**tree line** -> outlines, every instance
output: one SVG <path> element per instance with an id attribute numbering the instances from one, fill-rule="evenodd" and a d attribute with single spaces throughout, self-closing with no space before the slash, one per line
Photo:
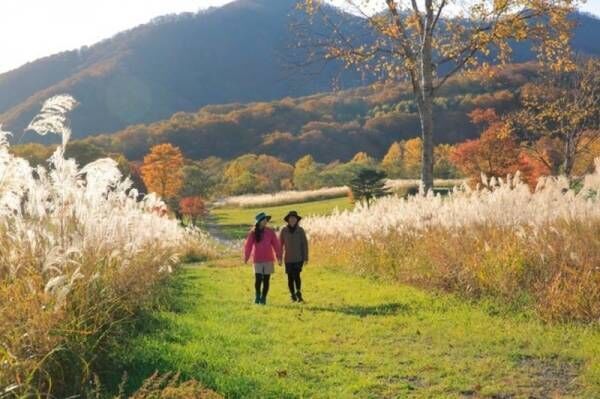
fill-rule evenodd
<path id="1" fill-rule="evenodd" d="M 120 153 L 130 160 L 141 160 L 153 145 L 169 142 L 181 148 L 186 158 L 198 160 L 214 156 L 230 160 L 244 154 L 255 153 L 277 156 L 288 162 L 294 162 L 306 154 L 311 154 L 318 162 L 349 161 L 358 151 L 366 151 L 373 156 L 382 157 L 392 142 L 409 139 L 419 135 L 420 124 L 416 105 L 406 84 L 397 82 L 379 84 L 348 90 L 297 98 L 285 98 L 277 101 L 240 104 L 212 105 L 204 107 L 196 112 L 180 112 L 165 120 L 149 124 L 137 124 L 115 133 L 96 136 L 76 141 L 97 147 L 106 153 Z M 493 77 L 478 73 L 453 77 L 440 92 L 434 103 L 438 124 L 436 143 L 457 143 L 478 136 L 478 127 L 472 124 L 466 114 L 477 108 L 493 108 L 502 114 L 516 109 L 519 105 L 520 88 L 537 76 L 538 68 L 532 64 L 506 66 L 496 70 Z"/>

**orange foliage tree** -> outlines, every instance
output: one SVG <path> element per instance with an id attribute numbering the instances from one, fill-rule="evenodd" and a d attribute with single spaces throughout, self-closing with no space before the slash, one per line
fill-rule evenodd
<path id="1" fill-rule="evenodd" d="M 192 197 L 185 197 L 181 199 L 179 203 L 179 207 L 181 214 L 191 220 L 192 224 L 196 224 L 196 221 L 206 213 L 206 207 L 204 202 L 202 198 L 198 196 L 194 196 Z"/>
<path id="2" fill-rule="evenodd" d="M 488 176 L 503 177 L 516 172 L 519 153 L 519 149 L 517 144 L 512 137 L 502 134 L 503 123 L 493 109 L 477 109 L 469 114 L 473 123 L 487 125 L 486 129 L 481 135 L 480 139 L 469 140 L 456 146 L 451 158 L 460 170 L 474 181 L 477 181 L 482 173 Z"/>
<path id="3" fill-rule="evenodd" d="M 149 192 L 153 192 L 165 199 L 171 199 L 177 195 L 183 186 L 183 171 L 184 159 L 180 149 L 168 143 L 157 145 L 151 148 L 150 153 L 144 157 L 144 161 L 141 167 L 141 174 L 144 182 Z"/>
<path id="4" fill-rule="evenodd" d="M 507 134 L 508 130 L 506 122 L 501 119 L 493 109 L 476 109 L 468 115 L 473 123 L 486 126 L 485 130 L 481 135 L 479 139 L 467 141 L 456 146 L 451 156 L 452 162 L 467 176 L 474 182 L 478 180 L 482 173 L 489 177 L 498 177 L 503 178 L 520 170 L 522 179 L 532 187 L 536 184 L 539 177 L 550 174 L 550 170 L 547 165 L 521 148 L 519 144 L 512 135 Z"/>

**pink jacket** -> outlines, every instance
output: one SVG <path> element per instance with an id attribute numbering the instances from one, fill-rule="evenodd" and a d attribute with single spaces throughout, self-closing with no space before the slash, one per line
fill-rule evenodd
<path id="1" fill-rule="evenodd" d="M 250 232 L 247 237 L 244 248 L 244 261 L 247 262 L 250 258 L 251 254 L 253 254 L 253 263 L 271 262 L 275 262 L 275 256 L 279 261 L 282 257 L 282 252 L 280 242 L 275 232 L 269 228 L 265 228 L 261 241 L 256 244 L 255 239 L 254 231 Z"/>

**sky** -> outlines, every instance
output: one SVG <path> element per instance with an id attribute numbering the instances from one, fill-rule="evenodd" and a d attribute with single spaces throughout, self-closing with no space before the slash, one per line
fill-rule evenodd
<path id="1" fill-rule="evenodd" d="M 103 39 L 108 38 L 119 32 L 147 22 L 157 16 L 173 13 L 193 12 L 213 6 L 220 6 L 232 0 L 104 0 L 100 1 L 84 0 L 0 0 L 0 64 L 0 73 L 16 68 L 27 62 L 62 51 L 75 49 L 85 45 L 91 45 Z M 600 16 L 600 0 L 587 0 L 584 10 Z M 344 0 L 331 0 L 340 4 Z"/>

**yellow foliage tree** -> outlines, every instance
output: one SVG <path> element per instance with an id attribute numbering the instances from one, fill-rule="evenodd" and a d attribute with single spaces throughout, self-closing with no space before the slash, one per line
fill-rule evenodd
<path id="1" fill-rule="evenodd" d="M 422 153 L 423 143 L 421 138 L 417 137 L 403 142 L 405 153 L 405 158 L 404 160 L 405 170 L 407 174 L 407 177 L 418 177 L 422 164 L 421 165 L 422 159 L 421 155 Z"/>
<path id="2" fill-rule="evenodd" d="M 397 178 L 402 176 L 404 168 L 404 148 L 400 142 L 395 142 L 390 145 L 388 150 L 381 163 L 381 167 L 385 170 L 389 177 L 393 178 Z"/>
<path id="3" fill-rule="evenodd" d="M 228 193 L 232 195 L 267 192 L 275 192 L 283 189 L 290 188 L 294 173 L 294 167 L 272 156 L 266 155 L 246 154 L 235 159 L 229 162 L 226 167 L 224 173 L 225 188 Z"/>
<path id="4" fill-rule="evenodd" d="M 567 73 L 552 73 L 535 83 L 524 87 L 521 94 L 522 109 L 513 114 L 510 119 L 510 130 L 517 135 L 518 139 L 537 155 L 538 142 L 542 139 L 549 140 L 558 140 L 563 150 L 561 155 L 562 159 L 561 172 L 569 177 L 575 173 L 574 169 L 580 157 L 589 157 L 593 152 L 594 146 L 600 139 L 600 60 L 591 59 L 580 63 L 574 71 Z M 556 168 L 548 165 L 552 171 Z M 581 169 L 581 162 L 577 166 Z M 539 158 L 544 161 L 544 156 Z"/>
<path id="5" fill-rule="evenodd" d="M 581 149 L 577 157 L 574 162 L 572 173 L 577 176 L 581 176 L 585 174 L 593 172 L 594 168 L 594 160 L 600 157 L 600 140 L 598 139 L 598 132 L 589 132 L 589 134 L 583 137 L 580 147 Z"/>
<path id="6" fill-rule="evenodd" d="M 165 199 L 170 199 L 177 196 L 183 185 L 183 174 L 184 158 L 180 149 L 170 144 L 166 143 L 152 147 L 149 154 L 145 156 L 141 171 L 142 178 L 149 192 L 153 192 Z"/>
<path id="7" fill-rule="evenodd" d="M 434 152 L 435 157 L 434 174 L 436 178 L 448 179 L 449 178 L 454 178 L 458 176 L 458 172 L 456 168 L 452 162 L 452 155 L 454 151 L 454 147 L 449 144 L 440 144 L 435 147 Z"/>
<path id="8" fill-rule="evenodd" d="M 295 188 L 302 190 L 317 189 L 319 184 L 318 177 L 319 169 L 317 164 L 311 155 L 305 155 L 296 162 L 294 167 L 293 182 Z"/>
<path id="9" fill-rule="evenodd" d="M 360 165 L 371 166 L 374 162 L 374 160 L 365 152 L 357 152 L 351 161 L 351 163 L 362 164 Z"/>
<path id="10" fill-rule="evenodd" d="M 350 9 L 363 16 L 364 30 L 370 33 L 352 36 L 344 18 L 331 19 L 322 0 L 298 0 L 309 15 L 322 14 L 325 25 L 333 32 L 327 38 L 320 32 L 316 35 L 309 30 L 303 37 L 300 47 L 314 50 L 308 54 L 309 60 L 339 60 L 361 72 L 371 73 L 381 80 L 405 80 L 409 82 L 419 114 L 423 144 L 421 178 L 426 189 L 433 188 L 434 148 L 433 126 L 433 101 L 440 89 L 449 78 L 463 70 L 473 69 L 487 62 L 491 57 L 502 64 L 507 62 L 512 51 L 511 43 L 529 40 L 534 42 L 540 60 L 556 69 L 568 69 L 573 67 L 569 51 L 570 32 L 575 22 L 569 17 L 576 7 L 579 0 L 474 0 L 466 2 L 458 0 L 425 0 L 421 1 L 375 0 L 341 0 Z"/>

